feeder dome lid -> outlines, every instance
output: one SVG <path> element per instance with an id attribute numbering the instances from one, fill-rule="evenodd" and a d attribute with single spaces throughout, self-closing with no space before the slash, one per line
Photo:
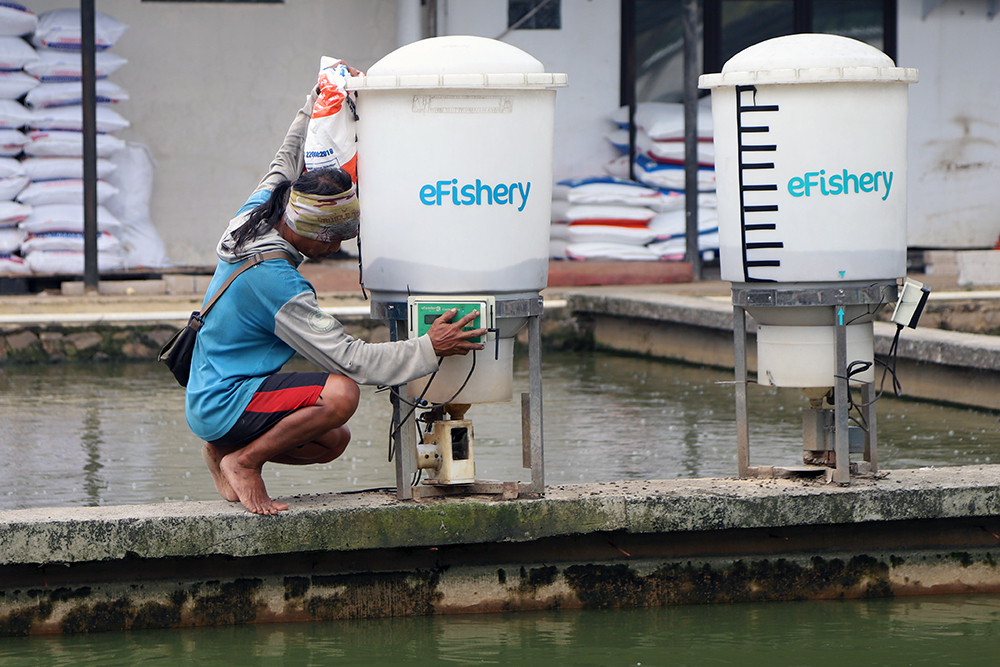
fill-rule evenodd
<path id="1" fill-rule="evenodd" d="M 766 40 L 742 50 L 726 62 L 721 73 L 702 75 L 699 80 L 700 88 L 712 88 L 725 86 L 812 83 L 916 83 L 918 76 L 917 69 L 896 67 L 892 59 L 878 49 L 858 40 L 830 34 L 796 34 Z"/>
<path id="2" fill-rule="evenodd" d="M 388 54 L 369 68 L 367 76 L 350 78 L 347 87 L 351 90 L 447 88 L 481 88 L 542 89 L 567 86 L 567 75 L 563 73 L 546 73 L 542 63 L 521 49 L 497 40 L 473 36 L 444 36 L 425 39 L 405 45 Z"/>

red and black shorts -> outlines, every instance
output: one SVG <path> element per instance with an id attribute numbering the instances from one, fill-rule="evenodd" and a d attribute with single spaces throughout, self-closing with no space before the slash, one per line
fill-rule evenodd
<path id="1" fill-rule="evenodd" d="M 234 426 L 223 436 L 211 443 L 221 447 L 243 447 L 262 435 L 282 419 L 297 410 L 315 404 L 327 381 L 329 374 L 321 372 L 296 372 L 275 374 L 267 377 L 257 390 L 249 404 Z"/>

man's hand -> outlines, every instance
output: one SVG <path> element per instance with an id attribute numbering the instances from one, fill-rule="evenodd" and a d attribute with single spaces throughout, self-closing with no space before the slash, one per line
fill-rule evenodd
<path id="1" fill-rule="evenodd" d="M 471 322 L 478 316 L 478 312 L 469 313 L 456 322 L 450 322 L 458 310 L 453 308 L 440 316 L 434 321 L 428 331 L 435 353 L 442 357 L 467 354 L 469 350 L 480 350 L 485 348 L 482 344 L 472 343 L 467 339 L 485 335 L 486 329 L 463 331 L 463 327 Z"/>

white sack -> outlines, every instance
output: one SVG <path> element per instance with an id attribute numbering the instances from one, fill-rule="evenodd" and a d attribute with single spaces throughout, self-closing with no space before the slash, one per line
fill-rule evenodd
<path id="1" fill-rule="evenodd" d="M 686 154 L 685 143 L 681 140 L 669 140 L 665 141 L 656 141 L 652 142 L 647 152 L 651 157 L 658 161 L 664 161 L 675 164 L 684 164 Z M 714 142 L 700 140 L 697 144 L 697 158 L 700 166 L 715 166 Z"/>
<path id="2" fill-rule="evenodd" d="M 38 56 L 36 50 L 21 37 L 0 36 L 0 70 L 10 72 L 20 71 L 27 65 L 37 60 Z M 0 33 L 3 33 L 3 24 L 0 20 Z"/>
<path id="3" fill-rule="evenodd" d="M 49 49 L 37 49 L 37 60 L 25 65 L 24 70 L 44 82 L 67 82 L 80 81 L 82 77 L 82 61 L 80 52 L 68 52 Z M 128 62 L 126 59 L 116 54 L 106 51 L 95 53 L 95 78 L 100 79 L 108 77 Z"/>
<path id="4" fill-rule="evenodd" d="M 25 173 L 32 182 L 60 179 L 83 179 L 83 157 L 53 157 L 28 157 L 21 161 Z M 113 173 L 118 166 L 107 158 L 97 158 L 96 163 L 97 178 L 105 179 Z"/>
<path id="5" fill-rule="evenodd" d="M 30 269 L 26 264 L 22 257 L 0 254 L 0 274 L 30 274 Z"/>
<path id="6" fill-rule="evenodd" d="M 552 259 L 559 259 L 564 260 L 569 258 L 566 252 L 566 249 L 568 245 L 568 241 L 561 239 L 552 239 L 549 243 L 549 257 Z"/>
<path id="7" fill-rule="evenodd" d="M 24 231 L 31 233 L 42 233 L 60 231 L 82 232 L 84 225 L 84 215 L 83 206 L 75 204 L 51 204 L 33 207 L 29 216 L 18 226 Z M 108 231 L 117 234 L 121 226 L 121 222 L 103 206 L 98 205 L 97 210 L 97 225 L 98 231 Z"/>
<path id="8" fill-rule="evenodd" d="M 34 88 L 40 85 L 37 79 L 20 71 L 5 71 L 0 73 L 0 99 L 11 100 L 15 100 L 23 96 Z"/>
<path id="9" fill-rule="evenodd" d="M 32 117 L 32 112 L 24 107 L 22 104 L 14 100 L 4 99 L 0 99 L 0 128 L 17 129 L 28 124 Z"/>
<path id="10" fill-rule="evenodd" d="M 39 83 L 35 80 L 37 85 L 28 91 L 24 101 L 25 107 L 35 110 L 48 107 L 82 105 L 82 82 L 46 83 Z M 129 99 L 128 93 L 118 85 L 108 80 L 97 80 L 95 84 L 96 103 L 101 104 L 115 103 Z"/>
<path id="11" fill-rule="evenodd" d="M 572 243 L 605 242 L 610 243 L 621 243 L 631 245 L 644 245 L 655 239 L 657 233 L 647 228 L 636 228 L 607 225 L 586 225 L 582 226 L 570 225 L 568 232 L 568 240 Z"/>
<path id="12" fill-rule="evenodd" d="M 14 201 L 0 201 L 0 227 L 4 227 L 17 224 L 25 220 L 31 214 L 32 210 L 31 206 Z"/>
<path id="13" fill-rule="evenodd" d="M 645 155 L 638 155 L 635 161 L 635 174 L 637 180 L 650 186 L 665 189 L 684 190 L 686 181 L 685 170 L 682 165 L 671 165 L 659 163 Z M 714 168 L 699 168 L 697 175 L 698 187 L 699 191 L 713 191 L 717 188 Z"/>
<path id="14" fill-rule="evenodd" d="M 568 222 L 566 215 L 571 205 L 565 200 L 558 199 L 552 201 L 551 208 L 550 221 L 553 223 Z"/>
<path id="15" fill-rule="evenodd" d="M 682 237 L 652 243 L 647 246 L 650 250 L 664 258 L 680 258 L 686 254 L 686 238 Z M 703 253 L 710 250 L 718 250 L 719 246 L 719 234 L 717 230 L 708 232 L 700 232 L 698 238 L 698 245 L 699 251 Z"/>
<path id="16" fill-rule="evenodd" d="M 58 250 L 63 251 L 84 251 L 85 236 L 83 232 L 51 232 L 42 234 L 27 234 L 21 244 L 21 254 L 26 257 L 33 252 Z M 99 232 L 96 239 L 98 252 L 111 252 L 118 253 L 120 246 L 120 240 L 108 232 Z"/>
<path id="17" fill-rule="evenodd" d="M 124 150 L 117 153 L 113 159 L 117 169 L 109 178 L 109 182 L 119 188 L 120 193 L 107 201 L 107 208 L 121 223 L 121 228 L 115 233 L 121 241 L 125 265 L 130 268 L 141 266 L 148 267 L 164 267 L 172 265 L 163 242 L 151 219 L 150 205 L 156 164 L 148 148 L 140 143 L 129 142 Z"/>
<path id="18" fill-rule="evenodd" d="M 658 240 L 663 240 L 674 237 L 683 237 L 686 232 L 686 210 L 680 210 L 658 214 L 648 224 L 649 228 L 654 231 Z M 717 209 L 698 207 L 698 225 L 699 233 L 717 230 L 719 225 Z"/>
<path id="19" fill-rule="evenodd" d="M 22 4 L 6 1 L 0 7 L 0 35 L 17 37 L 31 34 L 35 31 L 38 21 L 37 15 Z"/>
<path id="20" fill-rule="evenodd" d="M 580 260 L 617 260 L 640 261 L 657 261 L 661 258 L 647 247 L 626 244 L 594 242 L 595 243 L 570 243 L 565 250 L 568 258 Z"/>
<path id="21" fill-rule="evenodd" d="M 38 22 L 31 41 L 35 46 L 79 52 L 81 47 L 81 14 L 79 9 L 60 9 L 42 13 L 38 18 Z M 127 25 L 108 15 L 100 12 L 95 12 L 94 19 L 95 47 L 96 51 L 102 51 L 115 45 L 127 29 Z"/>
<path id="22" fill-rule="evenodd" d="M 6 178 L 0 178 L 0 199 L 5 201 L 15 199 L 18 194 L 28 185 L 29 181 L 27 177 L 23 176 L 14 176 Z"/>
<path id="23" fill-rule="evenodd" d="M 40 130 L 60 130 L 83 131 L 83 109 L 81 105 L 40 108 L 32 112 L 28 124 L 30 128 Z M 129 127 L 129 122 L 115 111 L 105 106 L 96 106 L 96 130 L 100 133 L 114 132 Z"/>
<path id="24" fill-rule="evenodd" d="M 554 223 L 550 225 L 550 240 L 569 240 L 569 225 L 562 223 Z"/>
<path id="25" fill-rule="evenodd" d="M 15 157 L 21 153 L 24 146 L 31 141 L 23 132 L 13 129 L 0 129 L 0 156 L 5 157 Z"/>
<path id="26" fill-rule="evenodd" d="M 84 202 L 84 184 L 83 179 L 59 179 L 55 180 L 32 182 L 16 196 L 17 201 L 34 206 L 57 204 L 73 204 L 83 206 Z M 103 203 L 118 192 L 118 188 L 102 180 L 98 180 L 96 184 L 96 194 L 98 203 Z"/>
<path id="27" fill-rule="evenodd" d="M 567 194 L 568 201 L 573 204 L 591 204 L 637 206 L 645 207 L 657 212 L 676 209 L 683 206 L 683 194 L 675 192 L 664 193 L 656 189 L 643 186 L 637 183 L 618 183 L 594 182 L 572 187 Z"/>
<path id="28" fill-rule="evenodd" d="M 83 141 L 82 132 L 74 131 L 48 131 L 36 130 L 28 134 L 30 141 L 24 148 L 25 154 L 29 156 L 82 156 L 83 150 Z M 109 134 L 98 134 L 96 138 L 97 157 L 109 157 L 124 147 L 126 142 Z"/>
<path id="29" fill-rule="evenodd" d="M 18 160 L 8 157 L 0 158 L 0 178 L 5 178 L 15 176 L 26 176 L 26 171 L 22 163 Z"/>
<path id="30" fill-rule="evenodd" d="M 0 255 L 8 255 L 17 251 L 25 237 L 26 233 L 16 227 L 4 227 L 0 229 Z"/>
<path id="31" fill-rule="evenodd" d="M 351 174 L 353 181 L 357 179 L 356 121 L 354 111 L 346 87 L 346 81 L 350 75 L 344 62 L 338 59 L 322 57 L 318 83 L 320 93 L 314 104 L 304 143 L 305 163 L 307 171 L 328 167 L 339 167 Z"/>
<path id="32" fill-rule="evenodd" d="M 617 220 L 627 224 L 647 222 L 656 215 L 655 211 L 644 207 L 634 206 L 594 205 L 571 205 L 566 214 L 566 220 L 572 223 L 587 220 Z"/>
<path id="33" fill-rule="evenodd" d="M 684 137 L 684 105 L 679 103 L 644 102 L 637 105 L 635 117 L 636 128 L 643 130 L 652 140 L 658 140 Z M 705 97 L 699 102 L 697 119 L 698 137 L 710 139 L 713 135 L 713 123 L 710 97 Z M 622 106 L 612 114 L 611 120 L 622 128 L 628 128 L 629 106 Z"/>
<path id="34" fill-rule="evenodd" d="M 76 251 L 38 251 L 32 253 L 25 259 L 25 263 L 33 273 L 82 274 L 84 270 L 84 253 Z M 103 253 L 99 252 L 97 256 L 98 271 L 118 270 L 124 268 L 122 258 L 114 253 Z"/>
<path id="35" fill-rule="evenodd" d="M 605 166 L 605 171 L 611 176 L 616 178 L 627 179 L 629 178 L 629 157 L 626 155 L 622 155 L 609 161 Z"/>

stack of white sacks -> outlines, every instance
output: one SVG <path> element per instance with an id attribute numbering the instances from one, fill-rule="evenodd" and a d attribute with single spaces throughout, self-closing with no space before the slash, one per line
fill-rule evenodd
<path id="1" fill-rule="evenodd" d="M 686 232 L 683 104 L 641 103 L 636 112 L 636 138 L 635 181 L 628 179 L 628 107 L 620 108 L 611 118 L 617 127 L 607 138 L 623 154 L 608 165 L 606 175 L 565 180 L 557 183 L 553 191 L 551 257 L 568 259 L 663 260 L 683 259 L 686 249 Z M 711 108 L 703 103 L 699 110 L 698 195 L 699 249 L 705 261 L 716 258 L 719 245 L 716 203 Z"/>
<path id="2" fill-rule="evenodd" d="M 82 66 L 80 48 L 80 14 L 78 9 L 61 9 L 37 15 L 25 8 L 5 1 L 0 7 L 0 229 L 0 273 L 83 273 L 83 203 Z M 104 271 L 130 266 L 126 228 L 112 210 L 130 206 L 131 193 L 121 192 L 121 180 L 115 178 L 119 162 L 136 159 L 129 151 L 139 150 L 152 163 L 144 147 L 124 142 L 111 133 L 128 127 L 129 122 L 112 108 L 115 103 L 129 98 L 125 91 L 106 78 L 127 62 L 109 51 L 128 27 L 110 16 L 97 12 L 95 17 L 97 124 L 98 269 Z M 162 242 L 157 236 L 148 241 L 156 245 L 155 256 L 162 256 Z"/>

